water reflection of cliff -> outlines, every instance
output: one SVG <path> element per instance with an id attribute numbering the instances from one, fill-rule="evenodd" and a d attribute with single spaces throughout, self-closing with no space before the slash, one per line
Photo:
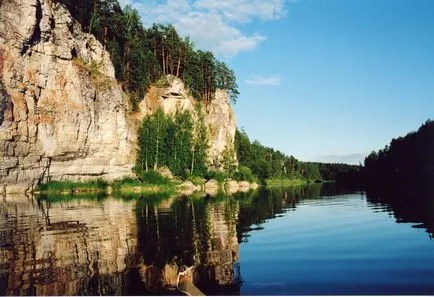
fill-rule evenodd
<path id="1" fill-rule="evenodd" d="M 263 189 L 256 192 L 242 193 L 229 197 L 221 196 L 200 198 L 188 197 L 173 198 L 162 196 L 137 197 L 127 200 L 111 198 L 69 199 L 39 200 L 11 197 L 0 204 L 0 293 L 4 295 L 79 295 L 176 294 L 177 274 L 187 267 L 193 266 L 193 282 L 206 294 L 238 295 L 242 281 L 239 263 L 239 243 L 248 241 L 250 230 L 261 229 L 264 222 L 296 209 L 298 203 L 304 199 L 327 199 L 323 195 L 335 193 L 334 185 L 312 185 L 307 187 Z"/>
<path id="2" fill-rule="evenodd" d="M 36 200 L 24 197 L 8 197 L 0 206 L 0 293 L 4 295 L 109 295 L 174 293 L 178 273 L 188 266 L 195 265 L 194 274 L 194 282 L 206 293 L 231 291 L 239 293 L 239 285 L 236 275 L 236 262 L 238 258 L 238 243 L 236 235 L 236 227 L 238 212 L 238 204 L 223 197 L 220 201 L 213 197 L 212 204 L 208 198 L 195 200 L 186 198 L 148 197 L 126 201 L 112 198 L 100 199 L 58 199 L 54 202 L 47 200 Z"/>
<path id="3" fill-rule="evenodd" d="M 61 203 L 49 203 L 45 201 L 38 203 L 34 200 L 23 197 L 10 197 L 7 201 L 0 204 L 0 241 L 1 293 L 7 295 L 117 295 L 121 293 L 126 284 L 126 278 L 121 274 L 128 266 L 133 266 L 136 260 L 135 255 L 137 231 L 135 215 L 130 211 L 132 204 L 122 202 L 112 199 L 106 199 L 100 202 L 93 200 L 73 200 Z"/>

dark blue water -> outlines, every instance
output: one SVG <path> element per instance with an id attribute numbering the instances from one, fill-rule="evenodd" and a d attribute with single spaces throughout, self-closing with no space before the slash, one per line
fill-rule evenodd
<path id="1" fill-rule="evenodd" d="M 220 193 L 216 196 L 169 197 L 158 195 L 139 197 L 40 197 L 10 196 L 0 202 L 0 295 L 180 295 L 176 288 L 177 274 L 188 267 L 193 266 L 192 277 L 194 284 L 207 295 L 301 295 L 429 294 L 434 295 L 434 192 L 414 188 L 407 192 L 397 191 L 387 192 L 340 190 L 328 184 L 294 188 L 277 188 L 230 196 Z"/>
<path id="2" fill-rule="evenodd" d="M 241 288 L 241 295 L 276 295 L 311 294 L 356 295 L 373 294 L 434 294 L 434 243 L 425 230 L 412 228 L 412 223 L 397 224 L 394 215 L 387 207 L 367 202 L 365 194 L 355 193 L 309 200 L 302 200 L 297 206 L 296 210 L 285 212 L 281 217 L 265 222 L 260 231 L 251 231 L 247 242 L 240 245 L 240 264 L 243 281 Z"/>

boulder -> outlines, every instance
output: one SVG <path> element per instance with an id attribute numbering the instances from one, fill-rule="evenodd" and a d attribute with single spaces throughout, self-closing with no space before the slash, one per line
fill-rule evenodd
<path id="1" fill-rule="evenodd" d="M 210 179 L 205 185 L 205 189 L 218 189 L 219 187 L 219 186 L 218 182 L 214 179 Z"/>

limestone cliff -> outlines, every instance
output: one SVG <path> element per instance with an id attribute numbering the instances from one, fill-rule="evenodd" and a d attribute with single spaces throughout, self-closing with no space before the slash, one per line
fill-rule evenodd
<path id="1" fill-rule="evenodd" d="M 221 168 L 221 155 L 224 149 L 228 146 L 233 147 L 236 129 L 236 118 L 230 103 L 229 97 L 227 91 L 223 90 L 217 90 L 215 94 L 215 98 L 207 105 L 200 104 L 192 97 L 181 79 L 172 76 L 168 76 L 168 86 L 160 88 L 152 87 L 148 92 L 143 101 L 139 104 L 140 112 L 139 119 L 154 112 L 160 107 L 166 115 L 173 115 L 177 109 L 184 111 L 189 111 L 192 115 L 194 120 L 200 120 L 199 112 L 204 115 L 203 119 L 208 130 L 209 142 L 208 160 L 211 167 L 217 169 Z"/>
<path id="2" fill-rule="evenodd" d="M 0 194 L 7 192 L 21 192 L 31 190 L 36 184 L 50 180 L 86 180 L 100 177 L 109 180 L 131 175 L 136 153 L 136 131 L 142 116 L 161 106 L 166 113 L 171 113 L 179 105 L 197 115 L 199 109 L 181 80 L 172 77 L 168 88 L 151 88 L 141 106 L 142 110 L 136 118 L 128 115 L 128 99 L 115 79 L 114 69 L 108 53 L 94 36 L 83 32 L 79 23 L 75 21 L 65 7 L 52 0 L 1 0 L 0 6 Z M 218 90 L 213 101 L 202 109 L 209 132 L 209 162 L 215 168 L 220 168 L 221 154 L 227 144 L 233 144 L 236 126 L 235 118 L 225 91 Z"/>
<path id="3" fill-rule="evenodd" d="M 114 71 L 109 55 L 98 41 L 91 35 L 83 33 L 79 24 L 72 19 L 68 11 L 61 5 L 49 0 L 6 0 L 0 2 L 0 116 L 0 192 L 23 191 L 48 178 L 59 180 L 78 180 L 99 177 L 111 179 L 131 174 L 131 168 L 134 162 L 134 129 L 128 129 L 126 117 L 127 99 L 115 80 Z"/>

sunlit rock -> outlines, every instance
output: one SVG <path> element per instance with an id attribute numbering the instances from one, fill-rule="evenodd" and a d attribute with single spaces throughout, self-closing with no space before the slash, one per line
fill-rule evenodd
<path id="1" fill-rule="evenodd" d="M 36 183 L 50 179 L 57 180 L 80 180 L 101 177 L 109 180 L 130 175 L 135 157 L 135 129 L 130 129 L 127 118 L 128 100 L 115 80 L 114 69 L 108 54 L 94 36 L 82 32 L 80 25 L 72 19 L 68 11 L 59 3 L 49 0 L 16 0 L 1 2 L 0 17 L 0 78 L 7 95 L 0 132 L 1 151 L 0 186 L 3 192 L 13 192 L 31 190 Z M 90 70 L 92 65 L 98 65 L 97 70 Z"/>

